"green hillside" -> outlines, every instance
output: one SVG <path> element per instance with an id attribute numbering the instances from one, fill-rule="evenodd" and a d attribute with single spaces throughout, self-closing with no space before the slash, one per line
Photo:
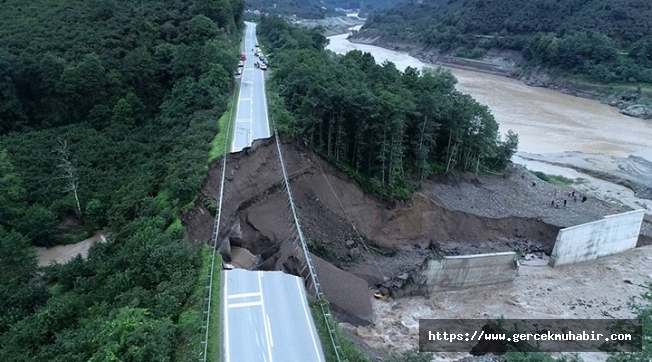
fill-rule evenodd
<path id="1" fill-rule="evenodd" d="M 98 0 L 7 0 L 0 2 L 0 361 L 188 361 L 198 355 L 200 329 L 202 324 L 201 295 L 192 295 L 200 278 L 201 252 L 185 242 L 179 216 L 192 202 L 205 175 L 211 140 L 219 131 L 217 121 L 231 97 L 244 9 L 239 0 L 156 1 Z M 92 235 L 96 230 L 107 230 L 108 243 L 94 245 L 86 262 L 79 257 L 67 264 L 42 268 L 39 272 L 33 247 L 72 243 Z"/>
<path id="2" fill-rule="evenodd" d="M 578 74 L 604 82 L 652 82 L 652 2 L 645 0 L 447 0 L 426 0 L 423 5 L 412 4 L 400 6 L 384 12 L 374 13 L 362 30 L 375 30 L 402 40 L 418 43 L 429 49 L 436 49 L 443 53 L 475 58 L 480 58 L 491 48 L 505 49 L 521 51 L 530 66 L 538 64 L 572 74 Z"/>
<path id="3" fill-rule="evenodd" d="M 321 19 L 326 17 L 343 15 L 343 13 L 334 11 L 336 8 L 349 9 L 360 9 L 361 16 L 377 10 L 387 9 L 398 4 L 407 2 L 410 0 L 309 0 L 305 1 L 295 0 L 245 0 L 245 5 L 248 10 L 258 10 L 273 15 L 290 16 L 295 15 L 299 18 L 306 19 Z"/>

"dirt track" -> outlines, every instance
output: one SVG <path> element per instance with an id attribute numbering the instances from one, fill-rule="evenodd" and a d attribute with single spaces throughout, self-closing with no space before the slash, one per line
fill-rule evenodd
<path id="1" fill-rule="evenodd" d="M 420 316 L 463 316 L 503 314 L 506 318 L 526 315 L 600 317 L 604 312 L 619 315 L 627 297 L 640 294 L 640 287 L 623 283 L 625 279 L 640 283 L 651 278 L 640 266 L 652 261 L 652 248 L 646 247 L 571 270 L 532 266 L 526 264 L 544 264 L 560 228 L 595 220 L 607 215 L 627 210 L 625 206 L 615 206 L 590 197 L 585 203 L 572 201 L 567 195 L 569 189 L 549 185 L 519 167 L 512 168 L 503 176 L 477 177 L 468 174 L 456 179 L 444 178 L 430 181 L 409 202 L 393 205 L 366 194 L 344 174 L 299 144 L 286 142 L 282 147 L 304 233 L 311 242 L 313 252 L 343 269 L 381 269 L 381 276 L 392 277 L 415 268 L 430 253 L 427 248 L 429 242 L 437 242 L 447 254 L 469 254 L 512 250 L 516 245 L 529 254 L 517 283 L 500 288 L 490 287 L 438 294 L 427 302 L 420 297 L 375 304 L 377 323 L 369 327 L 347 328 L 368 344 L 368 349 L 380 354 L 413 346 L 414 319 Z M 243 247 L 260 256 L 260 268 L 296 272 L 291 259 L 290 241 L 296 236 L 293 230 L 274 139 L 258 140 L 253 147 L 227 157 L 227 177 L 220 232 L 221 238 L 228 237 L 229 230 L 242 229 L 230 234 L 231 244 Z M 190 239 L 197 243 L 209 241 L 213 225 L 213 217 L 201 203 L 183 219 Z M 216 199 L 223 160 L 215 160 L 201 191 L 205 200 Z M 650 243 L 650 222 L 646 222 L 639 244 Z M 563 204 L 564 197 L 568 206 L 556 208 L 551 206 L 552 198 Z M 604 294 L 598 290 L 617 291 Z M 375 249 L 365 250 L 365 245 Z"/>

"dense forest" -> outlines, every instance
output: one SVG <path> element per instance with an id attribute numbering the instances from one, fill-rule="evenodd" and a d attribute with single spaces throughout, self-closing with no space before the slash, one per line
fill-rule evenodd
<path id="1" fill-rule="evenodd" d="M 200 251 L 186 244 L 178 216 L 193 200 L 206 172 L 211 139 L 218 133 L 217 120 L 224 111 L 232 90 L 242 24 L 243 4 L 238 0 L 157 1 L 95 0 L 28 1 L 6 0 L 0 4 L 0 279 L 0 361 L 188 361 L 197 342 L 189 343 L 201 327 L 201 311 L 193 309 L 191 297 L 202 261 Z M 33 247 L 75 242 L 101 229 L 107 230 L 108 242 L 92 247 L 87 262 L 78 257 L 70 263 L 38 269 Z"/>
<path id="2" fill-rule="evenodd" d="M 271 15 L 292 16 L 294 15 L 299 18 L 304 19 L 322 19 L 329 16 L 336 16 L 338 15 L 333 8 L 326 8 L 317 1 L 287 0 L 243 0 L 247 10 L 257 10 Z"/>
<path id="3" fill-rule="evenodd" d="M 306 1 L 296 0 L 245 0 L 246 8 L 251 11 L 256 10 L 272 15 L 290 16 L 294 15 L 299 18 L 304 19 L 321 19 L 332 16 L 342 16 L 343 13 L 334 11 L 336 8 L 349 9 L 359 9 L 362 16 L 374 11 L 386 9 L 401 3 L 407 2 L 409 0 L 310 0 Z"/>
<path id="4" fill-rule="evenodd" d="M 438 70 L 421 74 L 415 69 L 409 68 L 404 72 L 398 71 L 392 62 L 378 65 L 370 54 L 356 51 L 340 56 L 324 51 L 327 39 L 315 29 L 311 30 L 295 27 L 276 17 L 263 17 L 258 27 L 262 37 L 271 48 L 273 68 L 270 85 L 279 97 L 270 96 L 277 124 L 282 133 L 302 140 L 342 167 L 375 192 L 390 198 L 406 198 L 413 187 L 435 171 L 469 170 L 476 172 L 499 170 L 505 166 L 517 148 L 518 136 L 510 131 L 502 141 L 498 131 L 498 125 L 486 106 L 480 104 L 468 95 L 455 91 L 456 80 L 449 71 Z"/>
<path id="5" fill-rule="evenodd" d="M 412 3 L 383 12 L 377 12 L 369 19 L 363 29 L 374 29 L 384 34 L 448 54 L 472 58 L 480 58 L 491 48 L 521 51 L 528 65 L 541 65 L 569 74 L 577 74 L 602 82 L 652 83 L 652 6 L 652 2 L 644 0 L 431 0 L 420 5 Z"/>

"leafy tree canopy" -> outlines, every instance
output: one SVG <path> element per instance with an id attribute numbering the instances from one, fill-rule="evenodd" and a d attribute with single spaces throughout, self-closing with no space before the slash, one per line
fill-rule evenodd
<path id="1" fill-rule="evenodd" d="M 435 48 L 444 53 L 465 57 L 480 58 L 491 48 L 521 51 L 530 65 L 539 64 L 573 74 L 579 74 L 601 82 L 628 82 L 633 83 L 652 82 L 652 2 L 643 0 L 427 0 L 422 4 L 406 4 L 389 10 L 377 12 L 368 20 L 362 30 L 372 30 L 402 41 L 421 44 L 428 48 Z"/>
<path id="2" fill-rule="evenodd" d="M 346 170 L 373 191 L 389 198 L 404 198 L 426 177 L 436 171 L 468 170 L 476 172 L 502 169 L 517 149 L 518 137 L 510 131 L 504 139 L 499 135 L 497 123 L 487 107 L 478 103 L 472 98 L 455 90 L 456 80 L 450 72 L 439 69 L 422 73 L 411 67 L 401 73 L 392 62 L 378 65 L 370 54 L 354 51 L 341 57 L 325 51 L 326 40 L 317 29 L 310 30 L 293 26 L 278 17 L 264 17 L 259 25 L 260 32 L 272 49 L 271 61 L 273 69 L 271 86 L 279 96 L 270 100 L 278 128 L 285 134 L 300 138 Z"/>
<path id="3" fill-rule="evenodd" d="M 224 111 L 233 89 L 232 71 L 237 67 L 238 46 L 243 25 L 243 3 L 238 0 L 159 1 L 95 0 L 28 1 L 6 0 L 0 4 L 0 361 L 186 361 L 199 345 L 195 337 L 201 327 L 201 312 L 191 305 L 197 301 L 191 298 L 201 261 L 199 251 L 184 242 L 177 217 L 193 200 L 204 177 L 211 141 L 218 131 L 217 120 Z M 77 242 L 100 229 L 105 229 L 108 242 L 93 245 L 86 261 L 79 256 L 66 264 L 38 268 L 34 247 Z"/>

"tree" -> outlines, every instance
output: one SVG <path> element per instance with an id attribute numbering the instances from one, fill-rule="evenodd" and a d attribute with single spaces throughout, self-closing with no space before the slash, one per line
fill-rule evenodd
<path id="1" fill-rule="evenodd" d="M 77 216 L 80 221 L 82 220 L 82 213 L 79 196 L 79 183 L 78 170 L 72 158 L 71 152 L 68 147 L 68 142 L 64 140 L 59 140 L 58 146 L 55 150 L 58 156 L 60 162 L 58 166 L 61 170 L 63 175 L 58 178 L 65 180 L 65 185 L 63 189 L 64 193 L 69 193 L 73 195 L 75 202 L 75 211 Z"/>
<path id="2" fill-rule="evenodd" d="M 113 109 L 113 113 L 111 119 L 111 124 L 120 124 L 129 127 L 135 127 L 134 111 L 130 102 L 124 98 L 120 98 Z"/>
<path id="3" fill-rule="evenodd" d="M 56 215 L 49 209 L 41 205 L 33 205 L 26 209 L 25 213 L 17 224 L 17 230 L 19 231 L 29 239 L 33 245 L 49 247 L 55 244 L 57 231 L 57 225 L 58 221 Z"/>
<path id="4" fill-rule="evenodd" d="M 23 213 L 26 206 L 26 192 L 23 186 L 22 180 L 11 163 L 10 156 L 6 148 L 0 151 L 0 225 L 13 225 L 19 216 Z"/>
<path id="5" fill-rule="evenodd" d="M 219 29 L 217 25 L 209 18 L 203 15 L 197 15 L 190 20 L 188 24 L 189 35 L 190 39 L 193 43 L 198 43 L 202 44 L 207 41 L 213 39 L 217 37 L 219 33 Z"/>
<path id="6" fill-rule="evenodd" d="M 9 232 L 0 225 L 0 281 L 3 285 L 11 287 L 17 287 L 29 281 L 36 271 L 37 267 L 35 251 L 30 246 L 28 242 L 23 236 L 16 232 Z"/>
<path id="7" fill-rule="evenodd" d="M 169 319 L 152 319 L 146 309 L 125 307 L 118 310 L 116 316 L 105 323 L 99 334 L 92 341 L 97 345 L 97 349 L 88 362 L 112 362 L 116 361 L 133 362 L 161 362 L 170 361 L 172 349 L 171 340 L 175 332 L 174 324 Z"/>

